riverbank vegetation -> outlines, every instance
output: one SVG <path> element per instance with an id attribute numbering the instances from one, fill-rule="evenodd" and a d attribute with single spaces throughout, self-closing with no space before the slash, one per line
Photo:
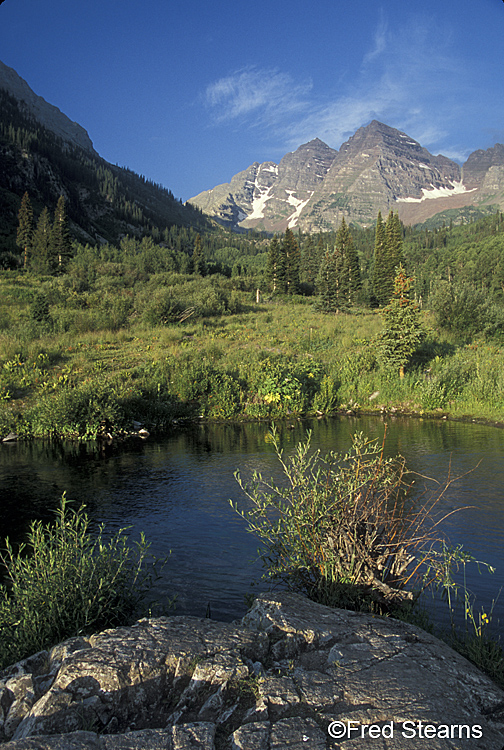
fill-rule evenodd
<path id="1" fill-rule="evenodd" d="M 282 478 L 278 483 L 255 472 L 246 478 L 238 471 L 235 476 L 246 498 L 245 503 L 230 503 L 247 524 L 247 528 L 260 542 L 258 553 L 264 568 L 263 579 L 284 586 L 322 604 L 395 617 L 417 624 L 432 631 L 425 598 L 430 592 L 437 597 L 431 605 L 448 609 L 449 629 L 436 633 L 504 687 L 504 653 L 491 612 L 478 611 L 466 584 L 465 570 L 472 563 L 493 572 L 490 566 L 477 561 L 459 546 L 453 547 L 440 529 L 447 516 L 465 510 L 439 512 L 440 502 L 456 478 L 447 477 L 445 484 L 434 491 L 428 487 L 414 499 L 409 491 L 415 478 L 408 470 L 402 457 L 384 457 L 386 430 L 382 442 L 371 440 L 362 433 L 353 434 L 351 448 L 343 455 L 332 452 L 324 456 L 310 448 L 310 438 L 298 444 L 290 457 L 284 455 L 275 427 L 268 433 L 282 471 Z"/>
<path id="2" fill-rule="evenodd" d="M 105 540 L 103 525 L 95 533 L 91 532 L 89 519 L 83 508 L 72 509 L 63 495 L 55 523 L 32 522 L 26 543 L 15 551 L 6 540 L 6 550 L 0 554 L 3 581 L 0 585 L 0 669 L 73 636 L 89 634 L 105 628 L 123 625 L 141 616 L 146 596 L 157 573 L 155 561 L 147 564 L 150 546 L 142 534 L 135 546 L 130 544 L 125 529 L 121 529 L 111 539 Z M 165 611 L 173 602 L 165 602 Z"/>
<path id="3" fill-rule="evenodd" d="M 257 233 L 236 237 L 221 229 L 201 236 L 195 230 L 173 227 L 166 231 L 163 244 L 124 237 L 119 247 L 73 244 L 61 251 L 64 203 L 59 201 L 54 223 L 58 231 L 43 250 L 27 243 L 27 231 L 20 231 L 17 266 L 0 272 L 0 435 L 87 438 L 128 435 L 134 422 L 161 433 L 179 419 L 260 419 L 359 411 L 394 412 L 502 421 L 504 414 L 504 224 L 500 213 L 464 226 L 428 231 L 403 229 L 394 214 L 373 229 L 359 230 L 342 225 L 337 233 L 312 236 L 287 231 L 283 237 L 269 239 Z M 377 300 L 378 291 L 393 283 L 399 268 L 404 275 L 388 303 Z"/>

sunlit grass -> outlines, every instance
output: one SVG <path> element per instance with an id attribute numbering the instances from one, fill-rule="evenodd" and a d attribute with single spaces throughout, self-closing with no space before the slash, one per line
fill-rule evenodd
<path id="1" fill-rule="evenodd" d="M 287 372 L 293 373 L 299 363 L 312 361 L 320 373 L 317 387 L 321 387 L 322 375 L 329 377 L 324 386 L 335 409 L 386 412 L 396 410 L 423 415 L 495 420 L 504 420 L 504 355 L 499 347 L 482 342 L 469 345 L 457 341 L 453 334 L 435 330 L 430 312 L 423 313 L 424 323 L 430 332 L 425 345 L 402 379 L 382 370 L 376 356 L 375 339 L 382 326 L 380 311 L 363 308 L 331 315 L 321 314 L 308 299 L 273 300 L 256 304 L 253 293 L 231 289 L 231 280 L 224 279 L 212 287 L 207 280 L 178 279 L 184 294 L 184 311 L 154 325 L 148 323 L 144 313 L 151 298 L 163 299 L 163 291 L 150 280 L 137 282 L 132 291 L 109 284 L 106 292 L 73 292 L 69 278 L 19 276 L 8 272 L 0 278 L 3 305 L 0 311 L 0 429 L 19 429 L 19 416 L 60 387 L 79 387 L 91 383 L 115 392 L 117 377 L 122 382 L 130 381 L 129 398 L 155 393 L 166 401 L 187 397 L 192 403 L 187 416 L 196 411 L 209 417 L 223 417 L 223 403 L 212 407 L 211 390 L 232 387 L 235 401 L 227 416 L 267 416 L 268 410 L 250 404 L 275 402 L 276 416 L 291 412 L 288 390 L 257 395 L 262 361 L 283 362 Z M 49 320 L 40 322 L 31 319 L 31 301 L 41 287 L 51 300 Z M 221 305 L 221 295 L 232 295 L 235 312 L 209 315 L 200 312 L 209 305 Z M 120 304 L 129 297 L 136 296 L 125 318 Z M 303 409 L 316 410 L 313 394 L 303 400 Z M 189 386 L 192 378 L 203 378 L 205 385 L 199 391 Z M 202 300 L 203 308 L 191 307 L 189 293 Z M 42 355 L 45 371 L 35 375 Z M 174 285 L 169 293 L 171 300 L 179 287 Z M 21 367 L 11 366 L 18 357 Z"/>

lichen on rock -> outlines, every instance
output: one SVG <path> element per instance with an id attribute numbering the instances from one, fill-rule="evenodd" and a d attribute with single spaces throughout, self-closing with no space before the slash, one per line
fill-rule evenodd
<path id="1" fill-rule="evenodd" d="M 133 626 L 108 630 L 86 638 L 74 638 L 0 672 L 0 739 L 5 750 L 56 750 L 67 748 L 106 750 L 168 750 L 259 750 L 352 748 L 413 749 L 426 748 L 426 738 L 418 735 L 419 722 L 439 729 L 428 742 L 429 750 L 445 750 L 466 747 L 476 750 L 503 750 L 504 692 L 476 668 L 442 642 L 414 626 L 388 618 L 325 607 L 294 594 L 283 592 L 259 597 L 241 623 L 222 623 L 194 617 L 169 617 L 141 620 Z M 447 735 L 443 727 L 480 727 L 469 742 Z M 351 733 L 335 742 L 328 729 L 335 725 L 359 728 L 363 736 Z M 365 733 L 372 726 L 386 728 L 379 744 Z M 400 740 L 403 726 L 415 728 L 416 735 Z"/>

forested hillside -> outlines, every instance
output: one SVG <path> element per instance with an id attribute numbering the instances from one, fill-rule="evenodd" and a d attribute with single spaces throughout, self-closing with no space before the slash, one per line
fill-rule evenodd
<path id="1" fill-rule="evenodd" d="M 118 242 L 123 235 L 148 236 L 161 241 L 164 231 L 172 226 L 183 226 L 209 228 L 210 224 L 198 209 L 176 199 L 171 191 L 127 169 L 109 164 L 93 152 L 66 143 L 23 110 L 16 99 L 0 89 L 0 264 L 10 266 L 9 253 L 15 252 L 17 216 L 24 191 L 29 193 L 36 220 L 45 208 L 54 213 L 59 196 L 64 195 L 71 230 L 74 237 L 84 242 Z"/>

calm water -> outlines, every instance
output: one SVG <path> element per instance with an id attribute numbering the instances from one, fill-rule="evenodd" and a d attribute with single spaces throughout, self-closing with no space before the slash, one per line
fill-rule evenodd
<path id="1" fill-rule="evenodd" d="M 98 448 L 94 445 L 51 445 L 43 443 L 0 445 L 0 535 L 20 540 L 32 518 L 50 519 L 64 490 L 77 503 L 84 502 L 94 522 L 104 522 L 109 532 L 131 525 L 130 535 L 136 540 L 143 529 L 158 558 L 172 552 L 156 591 L 159 600 L 177 594 L 177 614 L 205 615 L 208 605 L 215 619 L 232 620 L 246 612 L 245 593 L 259 591 L 262 585 L 252 586 L 261 576 L 254 537 L 246 532 L 244 522 L 230 507 L 229 500 L 246 503 L 233 476 L 238 467 L 245 478 L 257 469 L 267 477 L 280 475 L 271 444 L 265 440 L 269 425 L 256 423 L 241 425 L 201 425 L 160 442 L 139 441 L 127 447 Z M 473 506 L 452 516 L 442 525 L 453 544 L 460 544 L 475 557 L 496 567 L 494 576 L 472 570 L 468 583 L 487 612 L 504 583 L 504 431 L 476 424 L 398 419 L 389 421 L 387 431 L 387 453 L 402 453 L 410 469 L 443 483 L 449 472 L 456 478 L 440 505 L 443 511 Z M 382 438 L 385 424 L 379 418 L 365 417 L 299 422 L 278 427 L 287 453 L 313 429 L 312 445 L 324 453 L 330 450 L 347 451 L 352 433 L 361 430 L 370 437 Z M 493 611 L 504 625 L 504 590 Z"/>

